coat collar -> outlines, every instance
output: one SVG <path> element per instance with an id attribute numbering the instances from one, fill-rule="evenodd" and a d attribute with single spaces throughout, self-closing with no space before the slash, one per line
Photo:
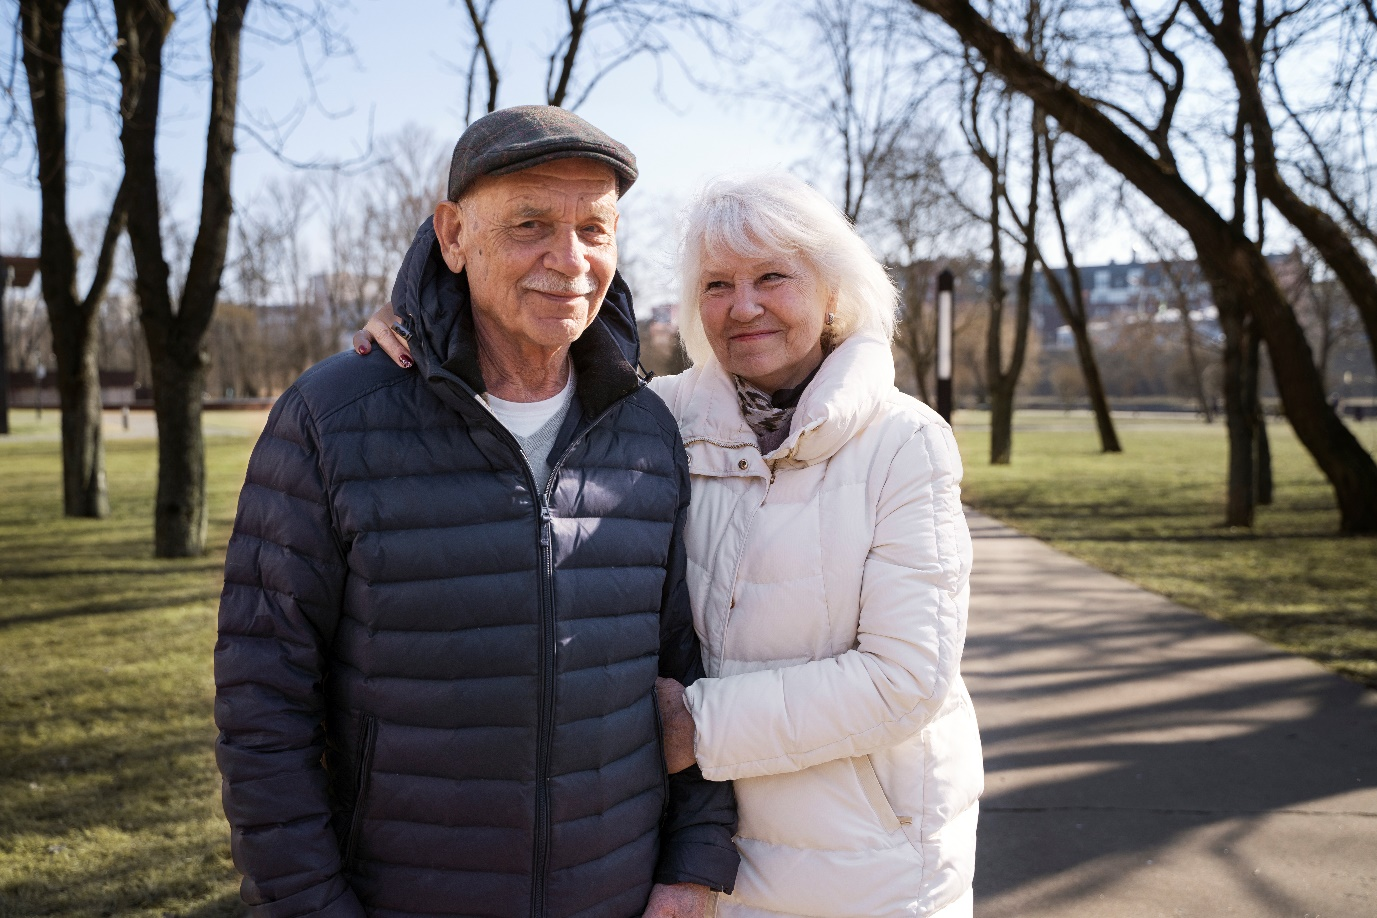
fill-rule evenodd
<path id="1" fill-rule="evenodd" d="M 441 256 L 430 217 L 420 226 L 396 279 L 392 295 L 393 308 L 414 332 L 410 344 L 419 371 L 434 385 L 461 383 L 476 395 L 487 391 L 479 364 L 471 301 L 466 275 L 451 272 Z M 595 320 L 571 346 L 570 354 L 577 373 L 577 393 L 587 415 L 597 415 L 618 400 L 636 391 L 642 384 L 634 368 L 639 353 L 629 288 L 618 272 Z"/>
<path id="2" fill-rule="evenodd" d="M 794 414 L 789 434 L 778 448 L 763 458 L 774 467 L 802 467 L 827 460 L 869 423 L 894 385 L 894 362 L 888 342 L 858 333 L 842 343 L 825 359 L 812 383 L 807 387 Z M 740 449 L 756 446 L 756 437 L 742 417 L 732 379 L 714 356 L 686 372 L 688 387 L 678 402 L 678 417 L 685 444 L 725 447 L 734 457 Z M 694 471 L 711 474 L 715 462 L 694 459 Z M 722 470 L 732 474 L 751 469 L 739 469 L 739 458 Z"/>

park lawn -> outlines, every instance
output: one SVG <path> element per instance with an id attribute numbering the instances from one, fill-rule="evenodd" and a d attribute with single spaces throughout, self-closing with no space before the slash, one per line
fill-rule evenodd
<path id="1" fill-rule="evenodd" d="M 1185 420 L 1119 419 L 1123 454 L 1101 454 L 1089 419 L 1031 412 L 1018 416 L 1011 465 L 988 464 L 989 434 L 980 414 L 957 415 L 957 432 L 965 464 L 964 499 L 972 506 L 1077 557 L 1293 652 L 1310 658 L 1352 679 L 1377 689 L 1377 539 L 1338 536 L 1338 514 L 1326 481 L 1285 422 L 1269 424 L 1274 461 L 1275 504 L 1259 508 L 1252 532 L 1223 528 L 1226 449 L 1224 427 Z M 1367 421 L 1352 428 L 1370 450 L 1377 449 L 1377 423 Z"/>
<path id="2" fill-rule="evenodd" d="M 213 918 L 241 914 L 213 758 L 211 654 L 223 556 L 238 488 L 263 415 L 207 415 L 211 508 L 210 553 L 194 561 L 158 561 L 151 558 L 151 508 L 156 459 L 154 441 L 111 430 L 107 441 L 112 517 L 103 522 L 61 519 L 55 416 L 37 422 L 12 411 L 13 437 L 0 439 L 0 772 L 0 918 L 54 915 Z M 1219 425 L 1123 420 L 1124 455 L 1099 456 L 1089 422 L 1053 413 L 1021 413 L 1011 467 L 987 465 L 988 435 L 972 412 L 957 416 L 967 470 L 965 495 L 974 506 L 1094 563 L 1377 687 L 1377 540 L 1337 538 L 1337 515 L 1324 482 L 1284 425 L 1273 426 L 1278 504 L 1261 511 L 1255 534 L 1222 530 L 1224 441 Z M 1370 450 L 1377 447 L 1377 423 L 1358 428 Z"/>
<path id="3" fill-rule="evenodd" d="M 151 511 L 156 469 L 155 441 L 108 435 L 107 464 L 112 513 L 105 522 L 61 518 L 57 441 L 36 440 L 45 426 L 11 412 L 15 437 L 0 440 L 0 737 L 0 916 L 225 916 L 241 914 L 213 755 L 211 658 L 224 549 L 250 448 L 263 416 L 236 422 L 243 434 L 208 438 L 211 514 L 208 555 L 201 559 L 163 562 L 151 558 Z"/>

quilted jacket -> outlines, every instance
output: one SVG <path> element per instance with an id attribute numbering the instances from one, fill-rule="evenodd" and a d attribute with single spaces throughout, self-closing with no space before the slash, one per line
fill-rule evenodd
<path id="1" fill-rule="evenodd" d="M 983 786 L 981 751 L 973 708 L 959 672 L 966 629 L 971 544 L 959 497 L 960 459 L 949 427 L 930 409 L 895 389 L 889 344 L 855 335 L 829 355 L 800 401 L 787 440 L 763 457 L 741 415 L 733 383 L 715 359 L 652 384 L 675 413 L 688 451 L 694 491 L 686 530 L 689 588 L 708 673 L 685 696 L 697 724 L 697 760 L 707 778 L 733 781 L 739 803 L 741 868 L 734 893 L 719 898 L 721 918 L 969 915 L 979 793 Z"/>
<path id="2" fill-rule="evenodd" d="M 731 787 L 705 781 L 697 770 L 665 777 L 653 687 L 657 673 L 693 682 L 703 666 L 688 607 L 681 530 L 690 492 L 685 456 L 671 415 L 637 377 L 629 294 L 619 277 L 600 316 L 570 349 L 577 369 L 576 400 L 550 457 L 554 473 L 538 495 L 517 443 L 475 394 L 482 391 L 465 280 L 445 269 L 427 221 L 400 272 L 392 301 L 411 325 L 418 372 L 400 371 L 383 355 L 338 355 L 312 368 L 279 399 L 251 459 L 228 552 L 215 658 L 218 759 L 243 896 L 263 918 L 306 916 L 640 916 L 653 882 L 694 882 L 729 890 L 737 867 Z"/>

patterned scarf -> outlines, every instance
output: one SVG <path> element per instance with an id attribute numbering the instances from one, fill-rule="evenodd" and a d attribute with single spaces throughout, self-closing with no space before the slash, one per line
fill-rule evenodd
<path id="1" fill-rule="evenodd" d="M 756 436 L 762 454 L 768 454 L 778 448 L 788 436 L 793 416 L 803 393 L 820 369 L 820 364 L 797 387 L 777 390 L 772 396 L 733 374 L 734 381 L 743 418 Z"/>

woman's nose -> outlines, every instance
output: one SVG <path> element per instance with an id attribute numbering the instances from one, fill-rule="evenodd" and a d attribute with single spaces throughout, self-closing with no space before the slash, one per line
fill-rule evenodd
<path id="1" fill-rule="evenodd" d="M 735 321 L 746 322 L 755 318 L 763 311 L 759 303 L 753 285 L 746 283 L 737 283 L 733 289 L 730 317 Z"/>

